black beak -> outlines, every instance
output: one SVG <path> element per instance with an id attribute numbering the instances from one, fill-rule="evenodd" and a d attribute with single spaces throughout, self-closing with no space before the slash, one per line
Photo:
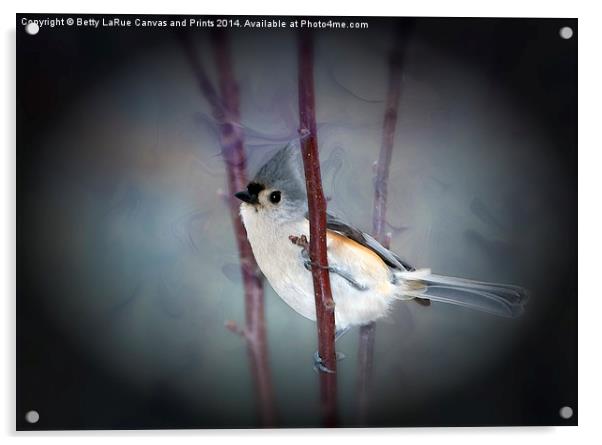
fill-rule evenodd
<path id="1" fill-rule="evenodd" d="M 259 203 L 257 194 L 251 194 L 247 191 L 241 191 L 234 194 L 235 197 L 247 203 L 252 204 L 257 204 Z"/>

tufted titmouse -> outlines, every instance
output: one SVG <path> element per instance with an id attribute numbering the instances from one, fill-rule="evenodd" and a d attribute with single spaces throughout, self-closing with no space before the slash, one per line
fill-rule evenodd
<path id="1" fill-rule="evenodd" d="M 526 291 L 517 286 L 481 282 L 432 274 L 428 269 L 415 270 L 394 253 L 385 248 L 369 235 L 328 214 L 327 219 L 327 249 L 332 293 L 335 304 L 335 323 L 338 332 L 345 332 L 350 326 L 366 324 L 386 316 L 394 300 L 416 300 L 428 304 L 429 300 L 459 305 L 502 316 L 514 317 L 520 314 L 526 301 Z M 243 201 L 240 211 L 254 255 L 260 268 L 277 294 L 298 313 L 315 321 L 315 304 L 310 259 L 306 250 L 291 242 L 290 237 L 304 235 L 309 239 L 309 223 L 307 217 L 307 198 L 298 149 L 288 146 L 279 151 L 261 167 L 246 189 L 234 195 Z"/>

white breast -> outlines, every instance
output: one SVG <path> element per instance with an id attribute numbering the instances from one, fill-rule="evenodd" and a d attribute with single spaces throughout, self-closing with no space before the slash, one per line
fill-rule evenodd
<path id="1" fill-rule="evenodd" d="M 289 239 L 290 234 L 297 236 L 304 235 L 309 238 L 309 227 L 306 220 L 283 224 L 277 224 L 270 218 L 264 218 L 261 212 L 256 212 L 253 207 L 242 204 L 241 209 L 241 214 L 255 258 L 261 270 L 276 293 L 290 306 L 301 315 L 312 320 L 316 320 L 315 311 L 315 304 L 311 274 L 304 267 L 301 255 L 301 248 L 293 244 Z"/>
<path id="2" fill-rule="evenodd" d="M 292 308 L 301 315 L 315 321 L 315 302 L 312 277 L 311 273 L 305 268 L 301 254 L 301 247 L 293 244 L 288 237 L 292 235 L 296 236 L 305 235 L 309 240 L 309 224 L 305 218 L 288 223 L 278 222 L 264 215 L 262 210 L 257 211 L 252 206 L 244 204 L 241 207 L 241 214 L 255 258 L 261 270 L 276 293 Z M 364 282 L 370 290 L 359 290 L 351 286 L 348 281 L 336 274 L 330 274 L 332 292 L 335 303 L 335 317 L 337 330 L 351 325 L 361 325 L 375 320 L 386 315 L 393 300 L 394 287 L 388 283 L 386 277 L 376 282 L 368 275 L 362 272 L 361 267 L 355 267 L 345 259 L 337 259 L 353 274 L 361 274 Z M 329 263 L 334 264 L 334 259 L 329 251 Z"/>

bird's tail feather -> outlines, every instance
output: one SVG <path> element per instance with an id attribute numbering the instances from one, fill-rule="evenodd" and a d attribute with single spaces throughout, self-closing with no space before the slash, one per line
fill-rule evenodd
<path id="1" fill-rule="evenodd" d="M 458 305 L 493 314 L 508 317 L 516 317 L 520 315 L 528 298 L 526 290 L 517 286 L 474 281 L 466 279 L 432 274 L 429 269 L 418 269 L 420 270 L 403 272 L 399 274 L 402 290 L 399 295 L 400 299 L 420 298 L 440 302 Z"/>

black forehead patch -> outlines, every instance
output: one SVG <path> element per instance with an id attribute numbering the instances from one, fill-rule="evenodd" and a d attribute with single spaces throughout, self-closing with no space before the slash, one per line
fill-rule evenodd
<path id="1" fill-rule="evenodd" d="M 265 185 L 254 182 L 252 182 L 248 184 L 247 189 L 250 195 L 254 195 L 257 196 L 261 191 L 265 189 Z"/>

